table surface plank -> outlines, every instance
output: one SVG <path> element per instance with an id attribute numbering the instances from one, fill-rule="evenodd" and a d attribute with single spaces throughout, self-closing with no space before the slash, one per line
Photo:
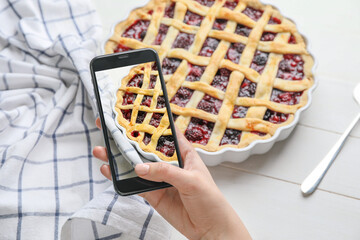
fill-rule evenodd
<path id="1" fill-rule="evenodd" d="M 283 15 L 291 18 L 297 24 L 299 31 L 309 39 L 311 44 L 310 49 L 318 64 L 315 73 L 316 79 L 319 83 L 314 93 L 311 107 L 304 112 L 298 125 L 288 139 L 277 143 L 268 153 L 251 157 L 243 163 L 224 163 L 219 166 L 209 168 L 218 186 L 243 220 L 254 238 L 261 239 L 358 239 L 360 235 L 359 223 L 360 219 L 360 174 L 358 174 L 360 167 L 360 123 L 355 127 L 345 145 L 317 191 L 309 197 L 303 197 L 300 192 L 300 184 L 307 175 L 326 154 L 360 109 L 353 100 L 352 93 L 354 87 L 360 80 L 358 75 L 360 64 L 359 54 L 360 50 L 360 1 L 354 0 L 343 1 L 340 5 L 339 1 L 319 0 L 315 1 L 279 0 L 275 1 L 265 0 L 264 3 L 276 5 Z M 128 1 L 120 0 L 93 0 L 104 26 L 104 39 L 109 36 L 110 29 L 113 24 L 127 17 L 131 9 L 147 4 L 147 0 Z M 172 239 L 186 239 L 175 230 Z"/>

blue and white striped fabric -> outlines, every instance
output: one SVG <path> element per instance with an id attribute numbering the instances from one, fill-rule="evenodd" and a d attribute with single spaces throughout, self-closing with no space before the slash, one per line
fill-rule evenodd
<path id="1" fill-rule="evenodd" d="M 101 26 L 90 2 L 85 0 L 2 0 L 0 4 L 0 164 L 0 239 L 169 239 L 169 229 L 167 223 L 139 196 L 121 197 L 115 194 L 110 182 L 99 173 L 100 162 L 92 157 L 92 146 L 103 145 L 102 134 L 95 126 L 94 107 L 92 88 L 88 66 L 90 59 L 95 56 L 101 34 Z"/>

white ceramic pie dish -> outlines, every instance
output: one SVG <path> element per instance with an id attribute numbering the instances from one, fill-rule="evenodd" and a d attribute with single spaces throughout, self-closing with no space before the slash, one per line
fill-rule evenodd
<path id="1" fill-rule="evenodd" d="M 276 142 L 286 139 L 294 129 L 300 119 L 301 113 L 307 109 L 311 105 L 313 91 L 314 91 L 318 84 L 314 73 L 317 66 L 317 60 L 312 56 L 314 63 L 312 70 L 314 77 L 314 83 L 312 87 L 308 89 L 308 100 L 306 105 L 295 112 L 293 121 L 289 124 L 278 128 L 272 138 L 256 140 L 252 142 L 247 146 L 243 148 L 224 148 L 215 152 L 209 152 L 199 148 L 195 148 L 207 166 L 215 166 L 223 162 L 230 162 L 239 163 L 256 154 L 263 154 L 269 151 Z M 136 148 L 139 153 L 148 159 L 156 161 L 163 161 L 158 156 L 153 153 L 146 152 L 141 149 L 138 143 L 130 139 L 126 135 L 126 130 L 115 121 L 116 126 L 121 130 L 126 139 Z M 127 18 L 127 16 L 112 26 L 109 36 L 104 41 L 102 45 L 102 53 L 105 54 L 105 45 L 108 40 L 114 33 L 115 26 L 119 23 Z M 311 45 L 306 36 L 302 34 L 301 35 L 306 43 L 307 49 L 311 54 Z M 115 110 L 115 101 L 112 107 L 115 116 L 116 120 L 119 114 Z M 112 100 L 116 101 L 116 93 L 114 93 L 114 99 Z M 277 9 L 279 9 L 274 6 L 271 6 Z M 292 21 L 290 18 L 286 17 L 288 19 Z"/>

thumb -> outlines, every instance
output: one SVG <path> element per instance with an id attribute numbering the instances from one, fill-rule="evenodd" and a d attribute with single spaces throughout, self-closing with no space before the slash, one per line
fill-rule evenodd
<path id="1" fill-rule="evenodd" d="M 135 171 L 139 177 L 148 180 L 158 182 L 167 182 L 175 187 L 179 190 L 193 181 L 190 180 L 191 176 L 188 171 L 164 162 L 157 162 L 155 163 L 151 163 L 137 164 L 135 167 Z"/>

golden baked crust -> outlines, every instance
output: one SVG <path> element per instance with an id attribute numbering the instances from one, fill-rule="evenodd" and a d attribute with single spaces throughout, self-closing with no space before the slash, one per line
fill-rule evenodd
<path id="1" fill-rule="evenodd" d="M 306 49 L 306 44 L 303 38 L 298 32 L 294 23 L 284 17 L 272 6 L 262 4 L 257 0 L 240 0 L 234 9 L 225 8 L 224 4 L 230 1 L 216 0 L 210 8 L 192 0 L 151 0 L 146 6 L 132 11 L 127 19 L 116 26 L 114 34 L 108 41 L 105 46 L 106 53 L 113 53 L 119 44 L 134 49 L 149 47 L 157 50 L 161 62 L 165 58 L 176 58 L 182 60 L 174 73 L 164 76 L 167 84 L 169 99 L 173 98 L 181 86 L 194 91 L 188 103 L 183 107 L 171 103 L 172 112 L 179 116 L 175 122 L 178 128 L 185 133 L 192 117 L 205 120 L 214 124 L 210 137 L 206 144 L 193 143 L 194 146 L 212 152 L 226 147 L 241 148 L 245 147 L 255 140 L 269 138 L 274 135 L 278 128 L 293 122 L 295 112 L 306 104 L 308 100 L 308 91 L 314 82 L 312 73 L 313 59 Z M 124 78 L 117 94 L 116 110 L 119 114 L 117 120 L 127 131 L 127 137 L 139 143 L 141 148 L 154 153 L 164 160 L 174 160 L 176 156 L 168 157 L 156 150 L 157 141 L 160 136 L 170 134 L 167 123 L 162 122 L 158 129 L 148 125 L 152 112 L 165 113 L 165 109 L 156 109 L 157 96 L 162 95 L 159 82 L 153 90 L 147 89 L 150 75 L 145 74 L 156 74 L 148 63 L 142 72 L 140 67 L 133 69 L 128 77 Z M 278 78 L 279 65 L 284 59 L 284 55 L 297 55 L 301 57 L 303 64 L 303 79 L 295 81 Z M 150 21 L 146 34 L 142 41 L 121 36 L 134 22 L 140 19 Z M 299 101 L 292 105 L 271 101 L 273 88 L 285 92 L 302 92 Z M 213 114 L 197 108 L 199 103 L 205 95 L 221 100 L 222 104 L 218 114 Z M 231 74 L 225 92 L 211 85 L 218 70 L 223 68 L 230 70 Z M 194 34 L 194 40 L 188 50 L 181 48 L 171 48 L 179 32 Z M 246 45 L 237 64 L 225 58 L 231 43 L 240 43 Z M 241 137 L 237 145 L 225 144 L 220 144 L 227 128 L 241 131 Z M 256 92 L 254 97 L 239 97 L 238 93 L 245 78 L 256 84 Z M 210 57 L 198 55 L 208 37 L 220 40 L 216 49 Z M 190 70 L 189 64 L 206 67 L 199 81 L 184 81 Z M 267 62 L 263 70 L 257 71 L 250 67 L 258 51 L 268 54 Z M 200 26 L 186 25 L 183 20 L 187 10 L 204 17 Z M 286 121 L 279 123 L 273 123 L 263 119 L 267 110 L 287 115 Z M 126 87 L 131 78 L 140 72 L 144 75 L 142 88 Z M 153 45 L 161 24 L 169 26 L 166 36 L 160 45 Z M 243 106 L 248 108 L 245 118 L 232 118 L 234 106 Z M 126 92 L 137 93 L 134 105 L 123 105 L 123 96 Z M 256 21 L 242 12 L 247 8 L 263 11 L 261 17 Z M 234 33 L 238 24 L 252 29 L 248 37 Z M 227 20 L 225 29 L 221 30 L 212 29 L 215 19 L 222 19 Z M 165 8 L 169 6 L 172 2 L 176 3 L 173 18 L 164 17 Z M 136 113 L 140 110 L 148 113 L 143 124 L 136 124 Z M 138 109 L 132 115 L 131 121 L 126 120 L 121 113 L 121 109 Z M 154 96 L 150 107 L 139 106 L 144 95 Z M 271 41 L 261 41 L 264 32 L 275 33 L 276 37 Z M 153 134 L 150 145 L 143 144 L 144 132 Z M 129 133 L 135 130 L 140 132 L 139 137 L 134 137 Z M 274 18 L 279 20 L 279 24 L 270 24 L 269 20 Z M 290 38 L 296 39 L 296 43 L 290 43 Z"/>

